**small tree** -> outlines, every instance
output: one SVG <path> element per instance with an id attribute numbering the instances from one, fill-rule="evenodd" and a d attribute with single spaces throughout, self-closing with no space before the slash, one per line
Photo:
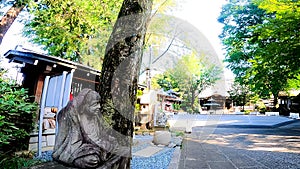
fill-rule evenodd
<path id="1" fill-rule="evenodd" d="M 183 56 L 178 62 L 174 68 L 168 70 L 162 75 L 157 76 L 157 83 L 164 89 L 175 89 L 175 91 L 181 92 L 184 100 L 183 105 L 186 109 L 186 111 L 191 112 L 198 112 L 197 108 L 199 105 L 198 98 L 197 100 L 199 94 L 208 87 L 214 84 L 218 80 L 220 79 L 221 69 L 214 65 L 207 67 L 205 66 L 203 61 L 199 58 L 192 54 L 192 55 Z"/>
<path id="2" fill-rule="evenodd" d="M 243 106 L 243 109 L 242 109 L 244 112 L 244 107 L 249 100 L 250 102 L 251 92 L 249 86 L 245 85 L 247 84 L 242 84 L 237 81 L 235 81 L 230 91 L 228 91 L 229 95 L 230 95 L 230 99 L 232 100 L 234 104 L 239 106 Z"/>

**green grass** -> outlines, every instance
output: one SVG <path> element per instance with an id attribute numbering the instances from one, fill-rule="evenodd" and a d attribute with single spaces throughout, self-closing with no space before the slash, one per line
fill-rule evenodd
<path id="1" fill-rule="evenodd" d="M 178 136 L 182 136 L 183 137 L 184 136 L 184 132 L 180 131 L 175 131 L 175 135 Z"/>

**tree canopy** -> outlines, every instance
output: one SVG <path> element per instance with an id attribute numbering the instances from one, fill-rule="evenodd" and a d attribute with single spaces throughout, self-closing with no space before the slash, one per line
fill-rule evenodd
<path id="1" fill-rule="evenodd" d="M 248 101 L 250 101 L 252 94 L 251 96 L 251 92 L 249 88 L 250 87 L 245 84 L 240 84 L 240 83 L 236 81 L 232 86 L 230 91 L 228 91 L 230 98 L 234 104 L 234 106 L 243 106 L 243 109 L 241 110 L 244 110 L 244 107 Z"/>
<path id="2" fill-rule="evenodd" d="M 102 64 L 105 53 L 106 44 L 112 31 L 113 25 L 115 22 L 123 0 L 99 1 L 90 0 L 86 1 L 71 0 L 63 1 L 42 0 L 37 3 L 32 1 L 30 4 L 30 12 L 32 17 L 25 26 L 24 35 L 28 37 L 34 43 L 43 46 L 45 51 L 49 54 L 81 63 L 93 67 L 97 69 L 101 69 Z M 154 0 L 154 9 L 155 13 L 164 11 L 169 7 L 175 4 L 173 0 Z"/>
<path id="3" fill-rule="evenodd" d="M 104 50 L 114 23 L 115 22 L 123 0 L 98 1 L 90 0 L 86 1 L 72 0 L 59 0 L 55 1 L 49 0 L 43 0 L 37 3 L 32 2 L 30 6 L 30 12 L 33 16 L 31 20 L 29 20 L 25 26 L 25 35 L 30 38 L 32 42 L 43 46 L 46 51 L 51 55 L 52 55 L 100 68 L 102 63 L 101 60 L 104 56 Z"/>
<path id="4" fill-rule="evenodd" d="M 295 78 L 299 73 L 299 66 L 296 65 L 299 61 L 299 23 L 299 13 L 292 13 L 298 10 L 297 4 L 300 2 L 292 1 L 266 0 L 258 0 L 254 1 L 246 0 L 241 1 L 231 0 L 224 5 L 218 21 L 224 24 L 223 31 L 220 37 L 226 50 L 226 56 L 225 61 L 236 76 L 236 79 L 241 83 L 246 83 L 250 86 L 252 91 L 258 94 L 262 97 L 268 97 L 273 94 L 274 100 L 274 104 L 277 104 L 277 99 L 279 92 L 288 88 L 288 80 Z"/>

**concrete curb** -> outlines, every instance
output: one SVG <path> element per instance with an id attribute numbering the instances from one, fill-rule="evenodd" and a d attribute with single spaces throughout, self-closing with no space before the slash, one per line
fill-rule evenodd
<path id="1" fill-rule="evenodd" d="M 180 158 L 181 150 L 179 146 L 177 146 L 174 151 L 173 156 L 168 167 L 168 169 L 178 169 L 179 164 L 180 160 Z"/>

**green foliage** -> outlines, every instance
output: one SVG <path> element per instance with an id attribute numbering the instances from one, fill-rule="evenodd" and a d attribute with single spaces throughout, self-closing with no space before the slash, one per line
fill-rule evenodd
<path id="1" fill-rule="evenodd" d="M 33 166 L 41 163 L 42 162 L 36 159 L 33 159 L 33 154 L 29 154 L 25 155 L 26 154 L 18 155 L 13 155 L 13 156 L 5 154 L 1 154 L 0 157 L 0 164 L 1 168 L 8 169 L 20 169 L 26 167 L 31 167 Z"/>
<path id="2" fill-rule="evenodd" d="M 137 114 L 141 109 L 141 105 L 139 104 L 135 104 L 135 114 Z"/>
<path id="3" fill-rule="evenodd" d="M 298 64 L 300 60 L 299 53 L 299 20 L 300 22 L 299 12 L 294 12 L 299 10 L 298 2 L 294 1 L 263 0 L 249 1 L 251 0 L 239 1 L 231 0 L 224 6 L 218 21 L 224 24 L 223 31 L 220 37 L 227 51 L 225 60 L 228 64 L 228 66 L 233 72 L 239 82 L 247 82 L 253 92 L 257 94 L 261 97 L 267 97 L 274 96 L 274 105 L 276 104 L 279 91 L 284 91 L 288 86 L 288 80 L 296 78 L 300 71 Z M 277 4 L 283 4 L 280 6 Z"/>
<path id="4" fill-rule="evenodd" d="M 173 103 L 175 104 L 172 104 L 174 110 L 180 110 L 181 109 L 181 105 L 177 103 Z"/>
<path id="5" fill-rule="evenodd" d="M 106 45 L 114 23 L 118 15 L 119 10 L 123 0 L 98 1 L 90 0 L 86 1 L 72 0 L 42 0 L 37 3 L 33 2 L 30 6 L 30 12 L 34 17 L 25 25 L 25 35 L 30 38 L 32 42 L 44 46 L 44 49 L 51 55 L 90 65 L 96 68 L 100 69 L 104 55 Z"/>
<path id="6" fill-rule="evenodd" d="M 33 1 L 30 4 L 30 12 L 34 17 L 25 24 L 24 35 L 30 38 L 31 42 L 40 45 L 51 55 L 56 56 L 78 62 L 95 68 L 101 70 L 102 64 L 104 58 L 106 46 L 113 28 L 113 26 L 117 18 L 123 0 L 105 0 L 101 1 L 89 0 L 85 1 L 75 0 L 42 0 L 37 3 Z M 175 5 L 174 0 L 155 0 L 155 11 L 160 12 L 164 12 L 170 7 Z"/>
<path id="7" fill-rule="evenodd" d="M 243 113 L 244 111 L 244 115 L 249 115 L 251 111 L 249 110 L 244 110 Z"/>
<path id="8" fill-rule="evenodd" d="M 135 105 L 135 115 L 139 114 L 138 113 L 141 109 L 141 105 L 137 103 Z M 143 91 L 139 89 L 138 88 L 136 96 L 139 97 L 143 95 Z"/>
<path id="9" fill-rule="evenodd" d="M 291 89 L 299 90 L 300 88 L 300 74 L 298 75 L 297 75 L 295 79 L 288 79 L 288 86 L 287 90 L 293 90 Z"/>
<path id="10" fill-rule="evenodd" d="M 183 137 L 185 135 L 184 132 L 180 131 L 175 131 L 175 135 L 176 137 L 180 136 Z"/>
<path id="11" fill-rule="evenodd" d="M 266 112 L 266 108 L 265 104 L 261 101 L 259 101 L 255 104 L 257 104 L 257 107 L 256 107 L 258 111 L 262 113 Z"/>
<path id="12" fill-rule="evenodd" d="M 137 91 L 137 95 L 136 96 L 138 97 L 143 95 L 143 91 L 139 89 Z"/>
<path id="13" fill-rule="evenodd" d="M 151 83 L 152 83 L 151 86 L 158 86 L 155 88 L 161 88 L 165 91 L 167 91 L 171 89 L 176 92 L 179 92 L 180 90 L 178 84 L 178 82 L 173 75 L 170 70 L 168 70 L 162 74 L 158 74 L 153 77 L 152 79 L 153 79 Z"/>
<path id="14" fill-rule="evenodd" d="M 170 25 L 170 17 L 160 14 L 164 14 L 173 9 L 178 5 L 178 1 L 176 0 L 154 0 L 153 3 L 152 9 L 153 12 L 148 25 L 144 48 L 150 50 L 150 47 L 154 55 L 155 56 L 159 56 L 159 52 L 155 49 L 157 48 L 152 48 L 152 46 L 163 46 L 163 44 L 168 43 L 169 38 L 167 37 L 171 37 L 174 36 L 174 30 L 170 31 L 168 28 L 170 27 L 165 25 Z M 159 31 L 159 34 L 155 34 L 158 33 Z"/>
<path id="15" fill-rule="evenodd" d="M 13 81 L 6 80 L 0 77 L 0 94 L 1 92 L 0 99 L 0 147 L 4 150 L 10 150 L 14 151 L 14 149 L 18 149 L 27 144 L 24 140 L 25 137 L 29 135 L 29 133 L 33 128 L 34 120 L 37 108 L 37 103 L 30 103 L 27 90 L 16 85 Z M 11 146 L 14 146 L 13 150 Z"/>

